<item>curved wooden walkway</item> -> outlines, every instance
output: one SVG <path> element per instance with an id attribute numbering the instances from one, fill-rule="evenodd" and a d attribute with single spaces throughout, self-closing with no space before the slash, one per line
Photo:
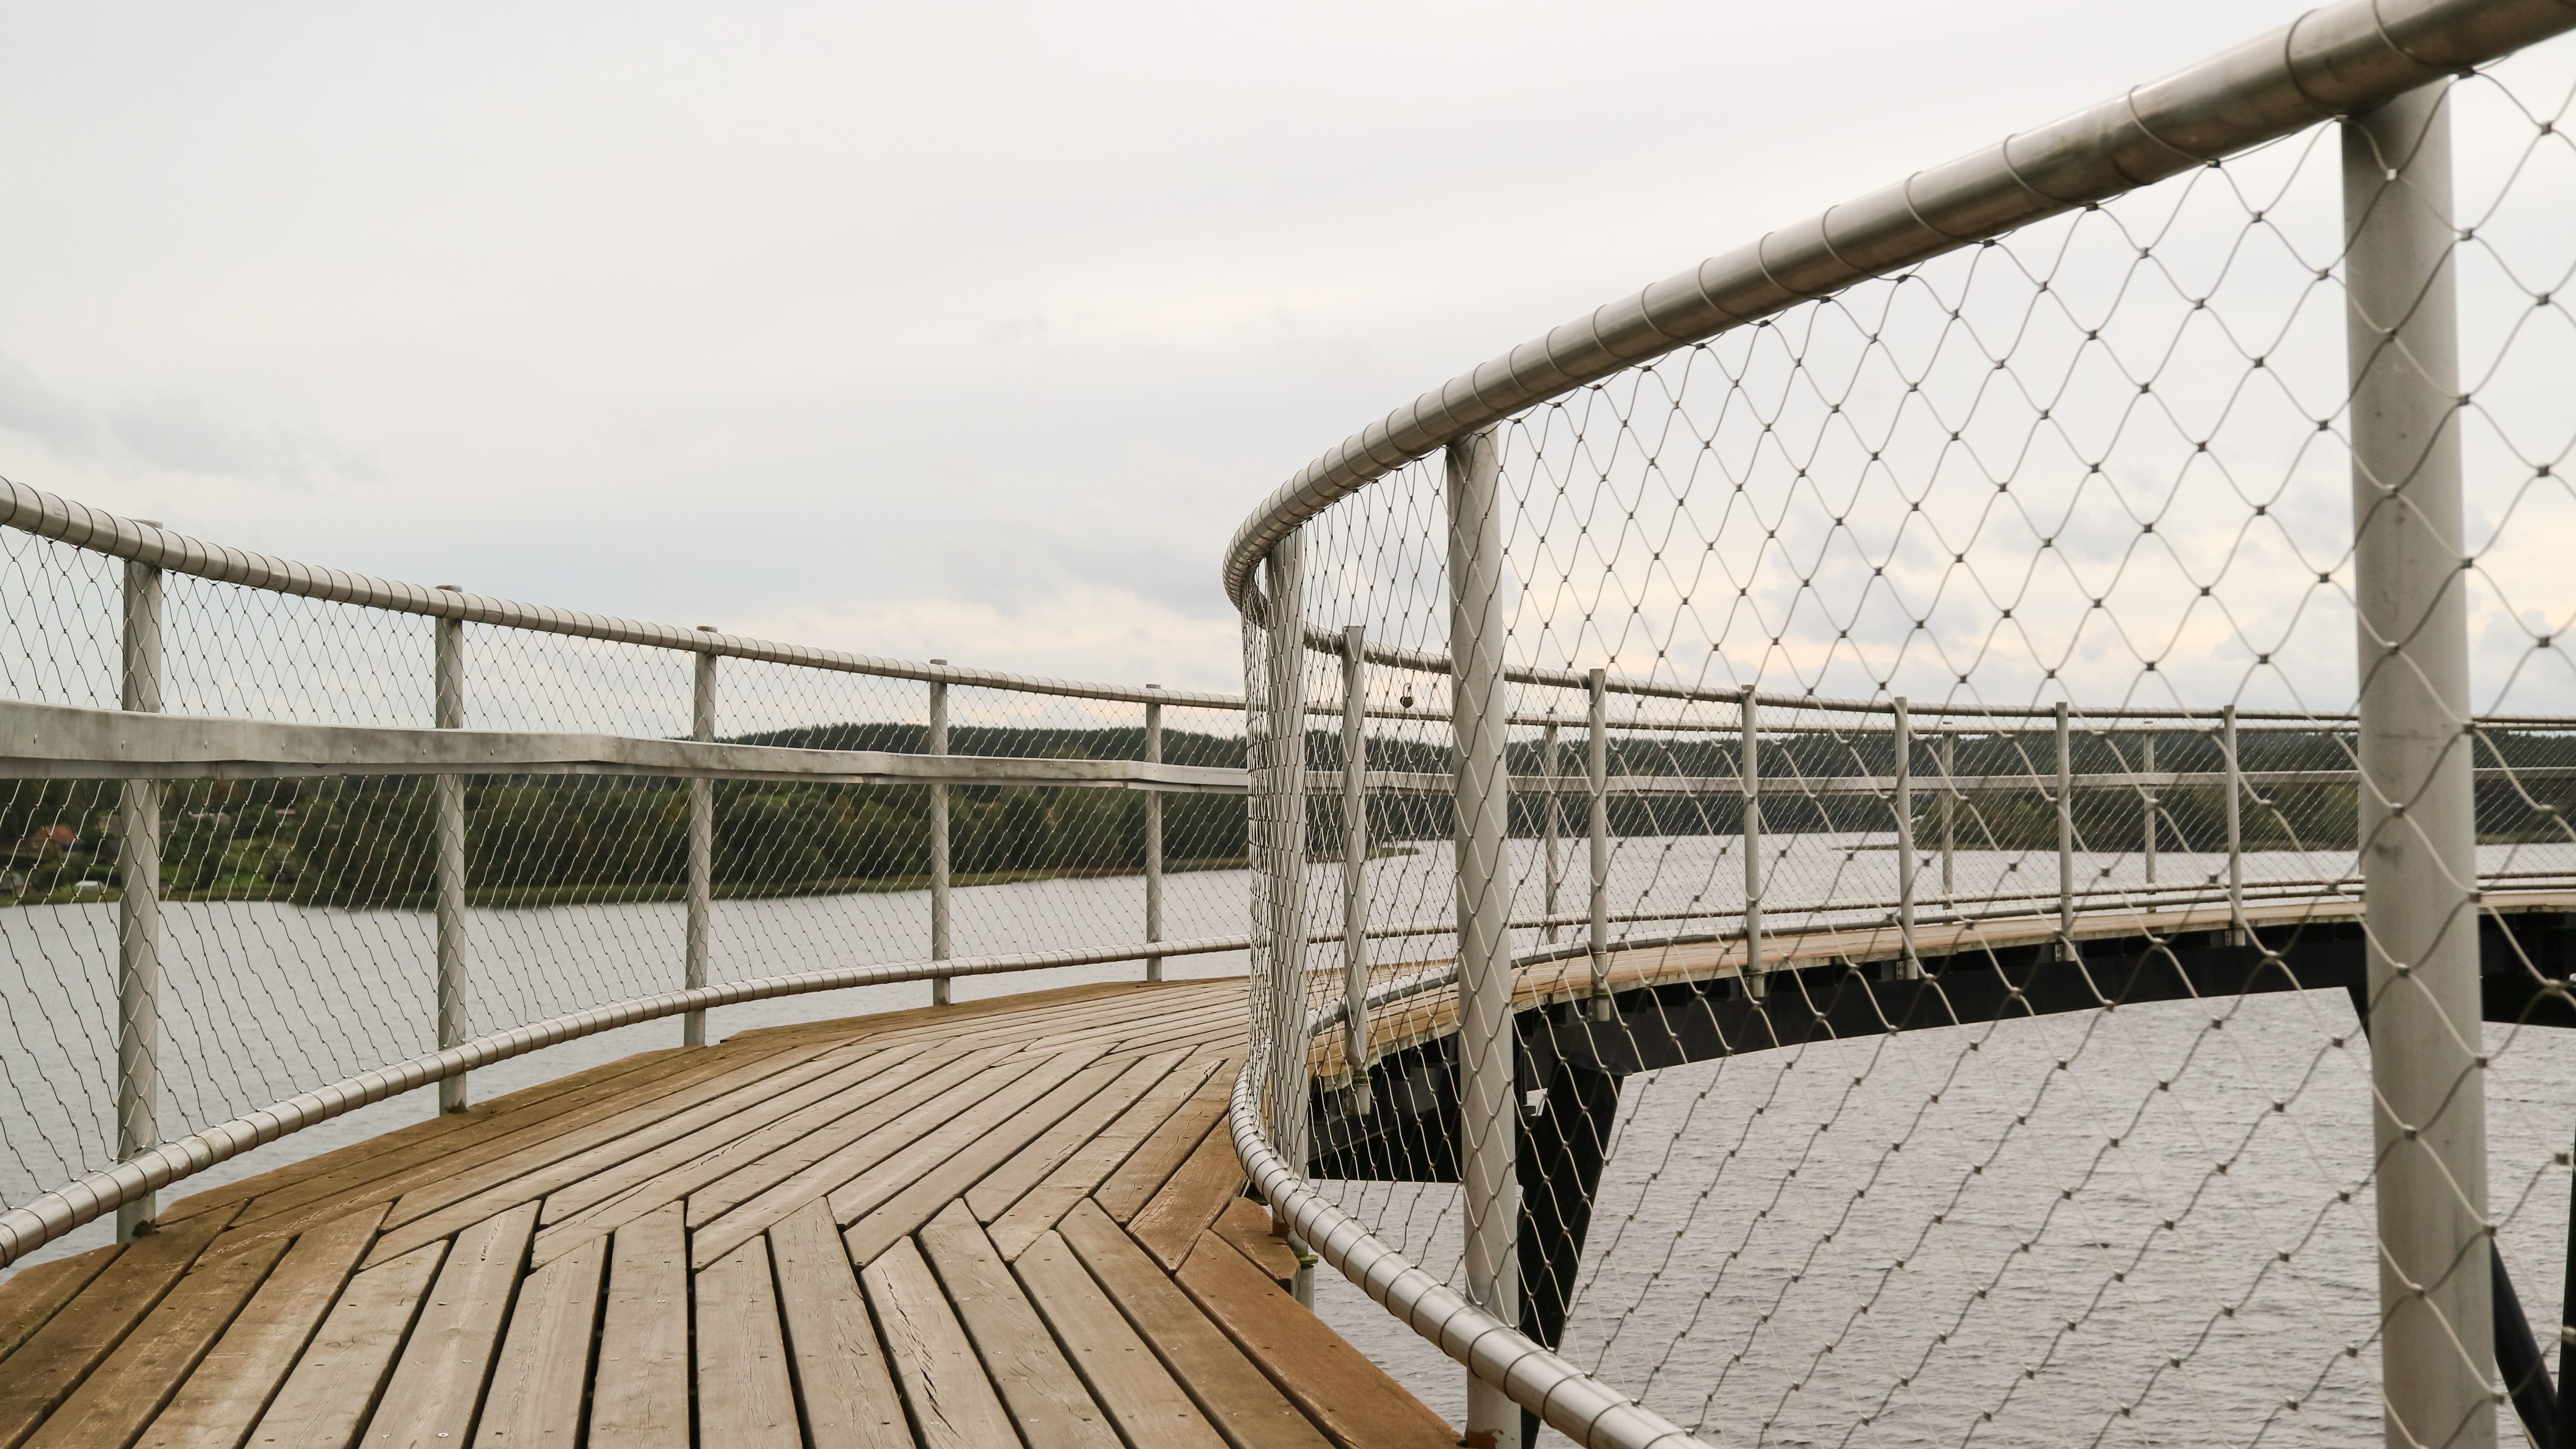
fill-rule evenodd
<path id="1" fill-rule="evenodd" d="M 712 1048 L 649 1052 L 173 1203 L 152 1236 L 25 1270 L 0 1287 L 0 1448 L 510 1449 L 514 1446 L 1088 1446 L 1135 1449 L 1449 1449 L 1457 1434 L 1283 1291 L 1294 1262 L 1248 1200 L 1222 1115 L 1246 1039 L 1242 982 L 1095 986 L 742 1034 Z"/>

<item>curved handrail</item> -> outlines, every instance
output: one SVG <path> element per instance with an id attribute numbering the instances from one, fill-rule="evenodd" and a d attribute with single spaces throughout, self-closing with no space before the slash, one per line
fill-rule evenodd
<path id="1" fill-rule="evenodd" d="M 1229 695 L 1082 682 L 856 654 L 596 614 L 400 582 L 295 562 L 196 539 L 0 478 L 0 524 L 91 551 L 219 582 L 414 615 L 832 671 L 1076 698 L 1240 711 L 1243 700 Z"/>
<path id="2" fill-rule="evenodd" d="M 1700 1441 L 1473 1304 L 1381 1241 L 1318 1192 L 1271 1149 L 1261 1123 L 1256 1053 L 1239 1072 L 1232 1093 L 1227 1125 L 1236 1153 L 1256 1191 L 1293 1234 L 1395 1317 L 1486 1380 L 1502 1384 L 1515 1401 L 1588 1449 L 1706 1449 Z M 1393 979 L 1368 990 L 1365 1000 L 1373 1008 L 1452 984 L 1458 971 L 1453 964 Z M 1310 1011 L 1306 1029 L 1310 1040 L 1343 1019 L 1349 1004 L 1344 1000 Z"/>
<path id="3" fill-rule="evenodd" d="M 1695 703 L 1737 705 L 1745 698 L 1742 687 L 1685 684 L 1629 675 L 1604 674 L 1604 693 Z M 2046 719 L 2054 716 L 2055 704 L 1995 705 L 1924 700 L 1909 703 L 1909 711 L 1918 722 L 1951 719 Z M 2164 721 L 2217 723 L 2224 715 L 2221 708 L 2094 706 L 2069 704 L 2069 718 L 2097 721 Z M 1892 700 L 1755 691 L 1756 707 L 1827 713 L 1891 714 Z M 1366 662 L 1413 672 L 1447 675 L 1455 665 L 1449 654 L 1369 642 L 1361 650 Z M 1588 671 L 1507 663 L 1502 672 L 1511 682 L 1572 690 L 1588 689 Z M 2286 723 L 2306 727 L 2357 723 L 2357 712 L 2239 709 L 2238 721 Z M 1348 655 L 1346 635 L 1308 624 L 1305 631 L 1308 651 L 1338 658 Z M 2576 716 L 2493 715 L 2477 717 L 2477 724 L 2514 727 L 2576 724 Z M 1333 705 L 1310 705 L 1309 713 L 1339 713 Z M 1406 717 L 1406 712 L 1371 709 L 1371 716 Z M 1515 715 L 1511 724 L 1551 722 Z M 1639 728 L 1670 728 L 1660 722 Z"/>
<path id="4" fill-rule="evenodd" d="M 757 1000 L 943 977 L 979 976 L 1246 949 L 1244 937 L 1162 941 L 1093 951 L 976 957 L 831 969 L 751 979 L 634 998 L 528 1024 L 343 1079 L 170 1142 L 101 1172 L 86 1176 L 0 1214 L 0 1266 L 144 1196 L 256 1147 L 367 1105 L 544 1048 L 628 1025 Z"/>
<path id="5" fill-rule="evenodd" d="M 1530 1339 L 1413 1264 L 1319 1194 L 1271 1150 L 1261 1127 L 1258 1088 L 1254 1081 L 1256 1055 L 1236 1077 L 1229 1114 L 1229 1129 L 1236 1152 L 1254 1187 L 1291 1232 L 1392 1314 L 1487 1382 L 1501 1385 L 1513 1400 L 1588 1449 L 1705 1449 L 1701 1441 Z"/>
<path id="6" fill-rule="evenodd" d="M 1225 552 L 1221 578 L 1228 597 L 1250 617 L 1253 566 L 1281 536 L 1338 499 L 1471 433 L 1631 366 L 1850 286 L 2103 200 L 2490 61 L 2576 26 L 2576 0 L 2339 0 L 2274 31 L 2167 77 L 1837 206 L 1596 309 L 1432 389 L 1326 452 L 1272 493 L 1237 529 Z"/>

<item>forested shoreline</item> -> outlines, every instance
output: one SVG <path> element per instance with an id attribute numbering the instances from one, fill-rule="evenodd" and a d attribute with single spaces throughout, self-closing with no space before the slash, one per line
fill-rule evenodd
<path id="1" fill-rule="evenodd" d="M 165 900 L 266 900 L 355 908 L 427 909 L 433 892 L 433 781 L 425 776 L 231 782 L 186 780 L 165 787 L 162 881 Z M 469 904 L 509 906 L 682 898 L 687 877 L 687 792 L 685 780 L 571 776 L 467 776 L 466 874 Z M 930 792 L 922 786 L 715 781 L 713 894 L 742 899 L 926 888 Z M 956 786 L 949 789 L 952 875 L 958 884 L 1138 873 L 1144 867 L 1146 794 L 1124 789 Z M 9 865 L 21 904 L 111 896 L 123 882 L 113 814 L 121 787 L 113 781 L 22 781 L 0 786 L 0 839 L 15 842 Z M 1237 795 L 1165 794 L 1164 833 L 1167 870 L 1239 867 L 1245 855 L 1245 804 Z M 1142 730 L 952 729 L 951 754 L 1030 758 L 1141 758 Z M 844 725 L 739 736 L 732 742 L 785 747 L 919 752 L 920 726 Z M 1166 730 L 1164 756 L 1171 763 L 1240 766 L 1241 740 Z"/>
<path id="2" fill-rule="evenodd" d="M 433 783 L 428 777 L 330 777 L 314 780 L 176 782 L 165 788 L 162 891 L 169 900 L 264 900 L 353 908 L 426 909 L 432 897 Z M 570 776 L 467 777 L 467 898 L 489 907 L 680 899 L 686 887 L 687 791 L 683 780 Z M 713 892 L 722 899 L 924 889 L 928 880 L 930 791 L 920 786 L 716 781 Z M 950 789 L 952 879 L 962 885 L 1141 872 L 1145 860 L 1145 793 L 1121 789 L 958 786 Z M 10 842 L 5 899 L 21 905 L 111 897 L 122 882 L 114 781 L 23 781 L 0 784 L 0 841 Z M 1887 802 L 1867 796 L 1802 797 L 1798 781 L 1891 772 L 1887 735 L 1766 739 L 1763 812 L 1769 831 L 1892 832 Z M 1954 809 L 1960 849 L 2054 849 L 2053 744 L 2045 735 L 1960 735 L 1952 748 L 1960 776 L 2029 776 L 2035 788 L 1965 796 Z M 2240 809 L 2248 849 L 2355 849 L 2355 786 L 2322 784 L 2248 793 Z M 1245 801 L 1233 795 L 1164 794 L 1166 869 L 1241 868 L 1247 854 Z M 1141 728 L 1082 730 L 973 726 L 951 730 L 951 754 L 1021 758 L 1140 759 Z M 2565 841 L 2576 782 L 2485 780 L 2478 789 L 2481 840 Z M 1617 837 L 1736 834 L 1743 801 L 1731 791 L 1700 796 L 1612 797 L 1608 826 Z M 1614 736 L 1609 769 L 1618 774 L 1732 779 L 1739 766 L 1727 735 Z M 2323 732 L 2247 733 L 2240 746 L 2247 772 L 2350 769 L 2351 739 Z M 2166 851 L 2224 848 L 2224 790 L 2198 786 L 2161 792 L 2157 844 Z M 2079 790 L 2074 807 L 2082 849 L 2126 852 L 2143 846 L 2145 810 L 2135 789 Z M 738 744 L 917 753 L 926 741 L 920 725 L 846 724 L 739 736 Z M 1371 797 L 1371 839 L 1382 843 L 1447 837 L 1450 802 L 1437 794 Z M 2498 731 L 2481 738 L 2481 765 L 2576 766 L 2576 736 Z M 1368 743 L 1373 768 L 1436 774 L 1451 768 L 1446 747 L 1379 736 Z M 1241 768 L 1241 739 L 1166 730 L 1168 763 Z M 2076 737 L 2073 769 L 2079 774 L 2138 769 L 2138 736 Z M 2208 773 L 2224 768 L 2216 742 L 2204 735 L 2159 735 L 2159 770 Z M 1309 848 L 1338 859 L 1341 832 L 1336 792 L 1324 790 L 1310 801 Z M 1917 836 L 1931 844 L 1939 805 L 1930 741 L 1915 759 Z M 1513 797 L 1512 833 L 1527 838 L 1547 828 L 1544 799 L 1526 791 Z M 1311 767 L 1338 770 L 1338 734 L 1319 728 L 1306 737 Z M 1547 768 L 1534 738 L 1512 744 L 1510 770 L 1526 778 Z M 1587 807 L 1578 796 L 1563 801 L 1559 830 L 1581 834 Z M 1581 732 L 1568 730 L 1556 768 L 1581 773 Z"/>

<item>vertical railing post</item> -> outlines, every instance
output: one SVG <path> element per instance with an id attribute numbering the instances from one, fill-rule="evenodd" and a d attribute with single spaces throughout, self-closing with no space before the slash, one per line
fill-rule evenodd
<path id="1" fill-rule="evenodd" d="M 1743 919 L 1746 953 L 1739 977 L 1746 997 L 1759 1000 L 1765 993 L 1762 899 L 1764 877 L 1760 858 L 1762 833 L 1757 705 L 1755 688 L 1749 685 L 1740 692 L 1741 733 L 1740 758 L 1742 805 L 1741 830 L 1744 859 L 1744 896 Z"/>
<path id="2" fill-rule="evenodd" d="M 1507 703 L 1500 477 L 1497 439 L 1487 431 L 1452 442 L 1446 454 L 1448 550 L 1455 757 L 1454 794 L 1460 982 L 1459 1080 L 1466 1295 L 1471 1303 L 1509 1324 L 1520 1320 L 1517 1254 L 1519 1207 L 1515 1164 L 1519 1124 L 1514 1077 L 1513 983 L 1508 940 L 1510 872 L 1505 856 L 1508 820 Z M 1467 1439 L 1501 1449 L 1519 1446 L 1520 1412 L 1503 1388 L 1469 1375 Z"/>
<path id="3" fill-rule="evenodd" d="M 157 780 L 124 780 L 120 792 L 117 859 L 120 875 L 117 1068 L 117 1151 L 120 1162 L 138 1157 L 160 1144 L 157 1120 L 160 974 L 158 917 L 162 787 Z M 128 560 L 124 571 L 121 706 L 129 711 L 158 713 L 162 708 L 162 569 Z M 149 1193 L 117 1209 L 117 1240 L 127 1242 L 154 1230 L 157 1194 Z"/>
<path id="4" fill-rule="evenodd" d="M 1344 1052 L 1349 1081 L 1346 1101 L 1353 1116 L 1365 1113 L 1370 1103 L 1370 1053 L 1368 1011 L 1367 899 L 1364 876 L 1369 853 L 1369 833 L 1366 802 L 1365 683 L 1364 679 L 1366 626 L 1354 624 L 1344 630 L 1341 731 L 1343 854 L 1343 951 L 1346 1018 Z"/>
<path id="5" fill-rule="evenodd" d="M 945 961 L 951 957 L 951 843 L 949 786 L 942 784 L 930 785 L 929 822 L 931 937 L 931 960 Z M 929 682 L 929 710 L 924 752 L 938 757 L 949 754 L 949 686 L 943 679 Z M 947 1006 L 951 999 L 951 977 L 941 976 L 932 978 L 932 1006 Z M 931 659 L 930 664 L 945 666 L 945 659 Z"/>
<path id="6" fill-rule="evenodd" d="M 2142 828 L 2145 883 L 2150 886 L 2156 885 L 2158 873 L 2158 814 L 2160 799 L 2156 787 L 2151 783 L 2142 788 Z M 2142 735 L 2141 756 L 2141 773 L 2151 776 L 2157 771 L 2156 738 L 2152 731 Z"/>
<path id="7" fill-rule="evenodd" d="M 1900 975 L 1908 980 L 1921 974 L 1916 935 L 1916 850 L 1912 792 L 1912 732 L 1907 699 L 1899 695 L 1893 702 L 1892 732 L 1893 762 L 1893 807 L 1898 835 Z"/>
<path id="8" fill-rule="evenodd" d="M 1941 887 L 1945 903 L 1955 899 L 1955 815 L 1959 793 L 1955 781 L 1955 734 L 1944 730 L 1940 739 L 1938 759 L 1943 779 L 1943 789 L 1939 800 L 1940 812 Z"/>
<path id="9" fill-rule="evenodd" d="M 2244 945 L 2249 937 L 2243 901 L 2243 858 L 2240 805 L 2243 788 L 2238 743 L 2236 706 L 2231 703 L 2222 712 L 2221 741 L 2226 784 L 2224 811 L 2229 913 L 2229 944 Z"/>
<path id="10" fill-rule="evenodd" d="M 692 990 L 704 987 L 709 981 L 709 943 L 712 890 L 713 780 L 695 777 L 688 782 L 688 842 L 684 987 Z M 691 739 L 711 742 L 715 737 L 717 656 L 707 651 L 694 654 Z M 705 1012 L 693 1010 L 683 1016 L 683 1046 L 705 1046 Z M 700 625 L 701 632 L 716 632 L 714 625 Z"/>
<path id="11" fill-rule="evenodd" d="M 2072 779 L 2069 704 L 2061 700 L 2054 707 L 2059 905 L 2059 960 L 2076 960 L 2073 828 L 2071 800 Z"/>
<path id="12" fill-rule="evenodd" d="M 1164 928 L 1164 843 L 1163 796 L 1161 790 L 1149 790 L 1145 800 L 1145 939 L 1149 944 L 1162 941 Z M 1163 759 L 1163 706 L 1157 701 L 1145 705 L 1144 753 L 1147 763 L 1160 764 Z M 1164 957 L 1150 955 L 1146 961 L 1146 980 L 1150 983 L 1164 980 Z M 1157 683 L 1144 686 L 1149 690 L 1159 690 Z"/>
<path id="13" fill-rule="evenodd" d="M 465 781 L 459 774 L 441 774 L 434 780 L 434 890 L 436 1043 L 442 1051 L 462 1044 L 470 1034 L 466 948 Z M 463 729 L 465 672 L 462 619 L 440 618 L 434 620 L 434 726 L 441 729 Z M 469 1101 L 469 1084 L 463 1073 L 441 1080 L 437 1094 L 441 1113 L 464 1111 Z M 440 585 L 441 592 L 462 592 L 460 585 Z"/>
<path id="14" fill-rule="evenodd" d="M 1544 856 L 1543 942 L 1553 945 L 1560 938 L 1556 918 L 1559 914 L 1562 878 L 1559 748 L 1559 727 L 1553 717 L 1554 709 L 1551 705 L 1549 719 L 1543 728 L 1539 766 L 1544 792 L 1543 822 Z"/>
<path id="15" fill-rule="evenodd" d="M 1272 1141 L 1283 1159 L 1302 1175 L 1309 1167 L 1311 1044 L 1307 1029 L 1309 1014 L 1305 877 L 1307 861 L 1306 660 L 1304 625 L 1304 533 L 1297 529 L 1274 544 L 1265 562 L 1265 665 L 1261 757 L 1250 762 L 1262 775 L 1253 848 L 1260 853 L 1267 912 L 1263 923 L 1269 959 L 1266 1083 Z M 1302 1271 L 1298 1277 L 1311 1306 L 1311 1277 Z M 1291 1245 L 1303 1259 L 1307 1248 L 1292 1238 Z"/>
<path id="16" fill-rule="evenodd" d="M 1587 773 L 1589 865 L 1589 938 L 1593 1020 L 1606 1021 L 1610 1018 L 1608 893 L 1609 853 L 1607 775 L 1606 669 L 1594 668 L 1588 673 L 1588 740 Z"/>
<path id="17" fill-rule="evenodd" d="M 2464 520 L 2451 169 L 2446 79 L 2343 121 L 2356 624 L 2359 662 L 2359 805 L 2373 1082 L 2386 1443 L 2484 1449 L 2496 1443 L 2495 1374 L 2483 1090 L 2484 1069 L 2464 559 L 2470 556 Z"/>

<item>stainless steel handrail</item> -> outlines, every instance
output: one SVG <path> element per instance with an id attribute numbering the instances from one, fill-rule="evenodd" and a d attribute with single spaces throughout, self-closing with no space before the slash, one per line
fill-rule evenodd
<path id="1" fill-rule="evenodd" d="M 110 1169 L 81 1178 L 0 1214 L 0 1266 L 166 1186 L 269 1142 L 367 1105 L 547 1047 L 633 1024 L 757 1000 L 943 977 L 989 975 L 1246 949 L 1247 941 L 1239 937 L 1163 941 L 1089 951 L 995 956 L 851 967 L 751 979 L 630 999 L 528 1024 L 343 1079 L 161 1145 Z"/>
<path id="2" fill-rule="evenodd" d="M 1042 695 L 1240 712 L 1239 696 L 1075 681 L 834 651 L 426 587 L 292 561 L 201 540 L 0 478 L 0 524 L 109 557 L 257 589 L 422 616 L 840 672 Z M 1606 687 L 1611 694 L 1733 705 L 1742 695 L 1732 687 L 1701 687 L 1632 676 L 1609 676 Z M 1926 704 L 1915 707 L 1921 718 L 2035 718 L 2049 714 L 2051 706 Z M 1886 713 L 1886 702 L 1805 695 L 1762 695 L 1764 706 L 1839 713 Z M 2071 712 L 2088 720 L 2214 720 L 2216 711 L 2148 707 L 2086 707 Z M 1372 662 L 1421 672 L 1448 673 L 1447 655 L 1372 645 L 1366 655 Z M 1583 672 L 1515 667 L 1509 672 L 1516 682 L 1583 689 Z M 2242 710 L 2239 718 L 2331 726 L 2352 716 Z M 2538 716 L 2495 716 L 2479 720 L 2494 726 L 2543 726 L 2564 722 Z M 1370 708 L 1371 718 L 1420 719 L 1437 717 L 1417 710 Z M 1320 652 L 1339 653 L 1341 636 L 1317 632 L 1309 645 Z M 1315 703 L 1307 713 L 1339 717 L 1339 703 Z M 1664 729 L 1684 726 L 1641 723 L 1637 728 Z"/>
<path id="3" fill-rule="evenodd" d="M 1317 458 L 1262 501 L 1231 537 L 1221 562 L 1221 585 L 1244 618 L 1277 634 L 1296 629 L 1300 648 L 1339 654 L 1344 635 L 1309 626 L 1290 604 L 1275 612 L 1254 584 L 1256 567 L 1308 520 L 1374 481 L 1542 404 L 1639 364 L 1848 288 L 2364 109 L 2576 27 L 2576 0 L 2343 0 L 2169 77 L 1816 215 L 1577 318 L 1414 399 Z M 1415 1267 L 1321 1197 L 1272 1151 L 1261 1115 L 1260 1064 L 1273 1057 L 1258 1040 L 1237 1085 L 1229 1124 L 1239 1156 L 1287 1230 L 1487 1384 L 1585 1444 L 1630 1449 L 1699 1442 L 1587 1375 Z M 1839 712 L 1892 710 L 1892 702 L 1823 699 L 1602 676 L 1519 664 L 1495 671 L 1519 683 L 1606 693 L 1739 705 L 1750 755 L 1756 706 Z M 2069 703 L 2052 702 L 2038 709 L 1924 706 L 1917 717 L 2055 717 L 2059 742 L 2061 901 L 2067 901 L 2064 753 Z M 1446 655 L 1363 644 L 1370 661 L 1399 669 L 1451 673 Z M 2118 708 L 2081 710 L 2086 719 L 2206 719 L 2205 713 Z M 2255 711 L 2229 709 L 2227 732 Z M 2061 931 L 2072 933 L 2072 904 L 2061 907 Z M 1452 578 L 1452 609 L 1469 606 Z M 2241 910 L 2242 887 L 2231 881 L 2230 902 Z M 1274 1014 L 1271 1033 L 1295 1029 Z"/>
<path id="4" fill-rule="evenodd" d="M 2339 0 L 2274 31 L 2157 81 L 1834 207 L 1594 310 L 1444 383 L 1334 446 L 1273 492 L 1240 526 L 1225 550 L 1220 578 L 1230 600 L 1257 619 L 1253 567 L 1286 532 L 1368 483 L 1528 408 L 1657 356 L 2040 220 L 2086 206 L 2466 70 L 2576 26 L 2576 0 Z"/>
<path id="5" fill-rule="evenodd" d="M 427 587 L 291 561 L 203 541 L 0 478 L 0 524 L 112 557 L 170 571 L 269 591 L 428 617 L 841 672 L 1017 692 L 1121 702 L 1241 711 L 1237 696 L 1073 681 L 841 652 Z"/>

